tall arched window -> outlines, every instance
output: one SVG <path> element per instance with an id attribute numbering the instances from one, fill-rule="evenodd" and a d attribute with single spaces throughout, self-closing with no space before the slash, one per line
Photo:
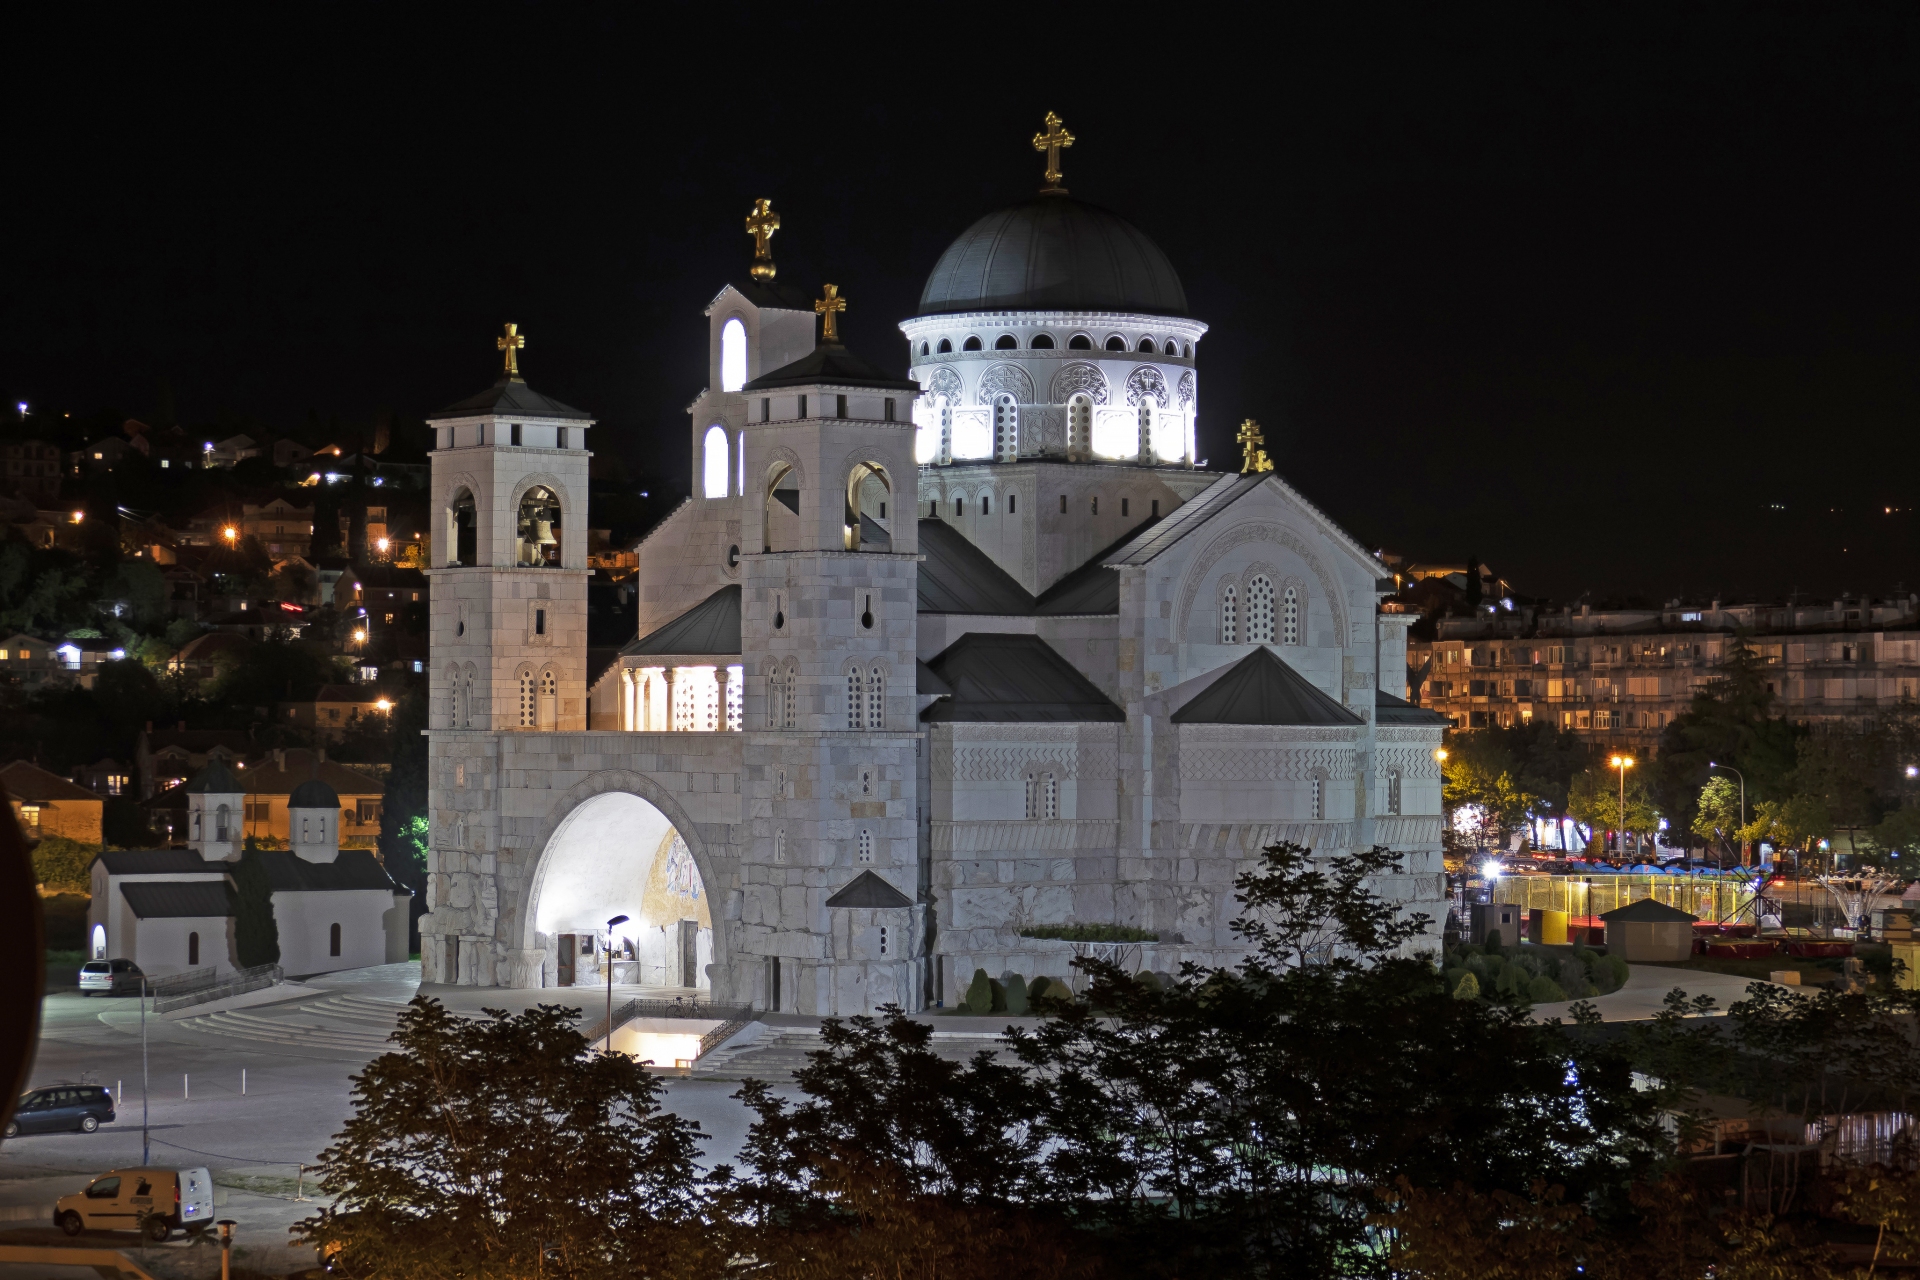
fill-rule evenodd
<path id="1" fill-rule="evenodd" d="M 1326 779 L 1323 772 L 1315 772 L 1310 779 L 1309 794 L 1309 815 L 1311 820 L 1320 821 L 1325 819 L 1325 801 Z"/>
<path id="2" fill-rule="evenodd" d="M 1154 419 L 1154 402 L 1143 397 L 1138 407 L 1138 454 L 1144 458 L 1151 454 L 1153 445 Z"/>
<path id="3" fill-rule="evenodd" d="M 215 841 L 222 842 L 229 840 L 229 829 L 230 811 L 228 805 L 222 804 L 217 807 L 215 814 Z"/>
<path id="4" fill-rule="evenodd" d="M 730 318 L 723 326 L 721 337 L 721 352 L 720 369 L 722 389 L 726 393 L 738 392 L 747 379 L 747 336 L 742 322 L 736 318 Z"/>
<path id="5" fill-rule="evenodd" d="M 554 671 L 548 670 L 543 673 L 540 679 L 538 712 L 539 726 L 546 729 L 554 729 L 557 724 L 557 679 Z"/>
<path id="6" fill-rule="evenodd" d="M 1092 415 L 1092 399 L 1085 395 L 1075 395 L 1068 402 L 1068 451 L 1070 457 L 1077 458 L 1091 451 Z"/>
<path id="7" fill-rule="evenodd" d="M 883 729 L 885 722 L 884 706 L 885 696 L 885 673 L 883 668 L 876 665 L 869 671 L 867 683 L 866 727 L 871 730 Z"/>
<path id="8" fill-rule="evenodd" d="M 1009 462 L 1017 460 L 1019 451 L 1018 424 L 1018 413 L 1013 396 L 1001 395 L 995 398 L 993 409 L 994 437 L 994 457 L 996 461 Z"/>
<path id="9" fill-rule="evenodd" d="M 447 546 L 450 553 L 447 562 L 449 566 L 474 566 L 477 562 L 477 529 L 475 501 L 470 491 L 463 487 L 454 495 L 447 512 Z"/>
<path id="10" fill-rule="evenodd" d="M 1300 643 L 1300 623 L 1299 593 L 1295 586 L 1290 585 L 1285 588 L 1282 599 L 1281 616 L 1281 633 L 1282 643 L 1289 645 L 1296 645 Z"/>
<path id="11" fill-rule="evenodd" d="M 768 728 L 779 728 L 784 727 L 782 716 L 785 702 L 785 673 L 777 663 L 769 673 L 766 722 Z"/>
<path id="12" fill-rule="evenodd" d="M 1256 644 L 1271 643 L 1274 639 L 1274 589 L 1271 579 L 1262 574 L 1253 577 L 1248 584 L 1246 606 L 1247 642 Z"/>
<path id="13" fill-rule="evenodd" d="M 187 963 L 190 967 L 199 965 L 199 955 L 200 949 L 198 932 L 189 932 L 187 942 Z"/>
<path id="14" fill-rule="evenodd" d="M 334 923 L 330 925 L 329 942 L 329 954 L 333 957 L 339 957 L 342 953 L 342 931 L 340 923 Z"/>
<path id="15" fill-rule="evenodd" d="M 792 729 L 797 727 L 797 699 L 799 684 L 799 674 L 797 660 L 789 659 L 786 665 L 786 670 L 783 693 L 783 710 L 782 727 Z"/>
<path id="16" fill-rule="evenodd" d="M 530 672 L 523 672 L 520 677 L 519 723 L 521 727 L 532 728 L 535 724 L 535 676 Z"/>
<path id="17" fill-rule="evenodd" d="M 1236 584 L 1228 583 L 1222 589 L 1220 600 L 1220 620 L 1219 643 L 1229 645 L 1238 643 L 1238 593 Z"/>
<path id="18" fill-rule="evenodd" d="M 1389 770 L 1386 777 L 1386 811 L 1388 815 L 1399 816 L 1402 811 L 1401 780 L 1402 776 L 1400 770 Z"/>
<path id="19" fill-rule="evenodd" d="M 517 526 L 519 549 L 517 563 L 524 566 L 559 566 L 561 547 L 562 512 L 557 495 L 544 486 L 535 485 L 529 488 L 520 501 Z"/>
<path id="20" fill-rule="evenodd" d="M 729 493 L 728 434 L 724 427 L 717 424 L 709 427 L 703 439 L 703 493 L 706 498 L 725 498 Z"/>
<path id="21" fill-rule="evenodd" d="M 862 828 L 859 834 L 858 841 L 858 861 L 863 864 L 871 864 L 874 860 L 874 840 L 870 829 Z"/>
<path id="22" fill-rule="evenodd" d="M 847 679 L 846 729 L 859 730 L 865 727 L 865 705 L 863 672 L 857 667 L 848 669 Z"/>

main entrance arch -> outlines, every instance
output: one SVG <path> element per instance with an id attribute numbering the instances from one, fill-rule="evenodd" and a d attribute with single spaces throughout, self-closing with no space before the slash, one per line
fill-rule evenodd
<path id="1" fill-rule="evenodd" d="M 540 853 L 524 922 L 531 947 L 544 949 L 540 986 L 597 986 L 607 983 L 609 964 L 615 984 L 711 992 L 716 957 L 711 898 L 695 852 L 684 834 L 661 808 L 629 790 L 608 790 L 582 800 L 560 820 Z M 623 914 L 629 919 L 612 929 L 610 950 L 606 921 Z"/>

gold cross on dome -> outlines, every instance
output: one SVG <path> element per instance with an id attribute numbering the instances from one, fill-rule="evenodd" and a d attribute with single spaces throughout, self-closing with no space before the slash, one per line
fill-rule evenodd
<path id="1" fill-rule="evenodd" d="M 1270 473 L 1274 468 L 1264 448 L 1264 435 L 1259 425 L 1254 419 L 1246 419 L 1241 426 L 1235 441 L 1243 447 L 1243 461 L 1242 474 Z"/>
<path id="2" fill-rule="evenodd" d="M 838 286 L 833 284 L 823 285 L 824 297 L 814 303 L 814 310 L 824 318 L 823 340 L 830 343 L 838 341 L 837 328 L 837 314 L 846 311 L 847 301 L 838 295 Z"/>
<path id="3" fill-rule="evenodd" d="M 504 371 L 507 376 L 516 380 L 520 379 L 520 373 L 517 362 L 517 352 L 525 346 L 524 335 L 518 334 L 517 324 L 509 323 L 505 325 L 505 335 L 496 339 L 496 348 L 505 353 L 505 362 Z"/>
<path id="4" fill-rule="evenodd" d="M 755 257 L 749 273 L 755 280 L 770 281 L 775 277 L 777 269 L 771 257 L 770 246 L 771 237 L 781 226 L 780 216 L 772 210 L 769 198 L 759 198 L 745 223 L 746 230 L 755 239 Z"/>
<path id="5" fill-rule="evenodd" d="M 1046 186 L 1042 188 L 1043 192 L 1066 194 L 1066 189 L 1059 184 L 1062 176 L 1059 166 L 1061 149 L 1073 145 L 1075 137 L 1063 128 L 1061 119 L 1050 110 L 1045 116 L 1046 132 L 1033 135 L 1032 144 L 1036 151 L 1045 152 L 1047 157 L 1047 166 L 1045 174 Z"/>

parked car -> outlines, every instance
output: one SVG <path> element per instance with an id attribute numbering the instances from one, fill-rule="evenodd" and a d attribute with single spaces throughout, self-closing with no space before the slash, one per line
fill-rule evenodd
<path id="1" fill-rule="evenodd" d="M 97 991 L 104 991 L 110 994 L 119 994 L 125 992 L 140 993 L 145 974 L 131 961 L 124 959 L 86 961 L 79 971 L 79 986 L 83 996 L 90 996 Z"/>
<path id="2" fill-rule="evenodd" d="M 100 1086 L 86 1085 L 61 1085 L 34 1090 L 22 1096 L 14 1116 L 6 1123 L 5 1136 L 9 1138 L 22 1134 L 75 1130 L 92 1134 L 102 1123 L 112 1123 L 116 1117 L 111 1091 Z"/>
<path id="3" fill-rule="evenodd" d="M 213 1184 L 207 1168 L 173 1169 L 141 1167 L 108 1172 L 94 1179 L 84 1191 L 60 1198 L 55 1205 L 55 1223 L 69 1236 L 77 1236 L 84 1230 L 140 1230 L 151 1240 L 164 1241 L 174 1230 L 183 1228 L 196 1236 L 214 1223 Z"/>

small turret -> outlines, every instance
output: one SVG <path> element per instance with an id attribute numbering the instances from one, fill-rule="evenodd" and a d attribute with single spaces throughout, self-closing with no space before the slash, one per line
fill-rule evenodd
<path id="1" fill-rule="evenodd" d="M 333 863 L 339 855 L 340 800 L 337 791 L 316 776 L 296 787 L 288 799 L 290 837 L 293 854 L 307 861 L 317 863 Z"/>
<path id="2" fill-rule="evenodd" d="M 189 845 L 206 861 L 235 861 L 241 855 L 244 786 L 224 759 L 215 756 L 202 771 L 186 783 Z"/>

